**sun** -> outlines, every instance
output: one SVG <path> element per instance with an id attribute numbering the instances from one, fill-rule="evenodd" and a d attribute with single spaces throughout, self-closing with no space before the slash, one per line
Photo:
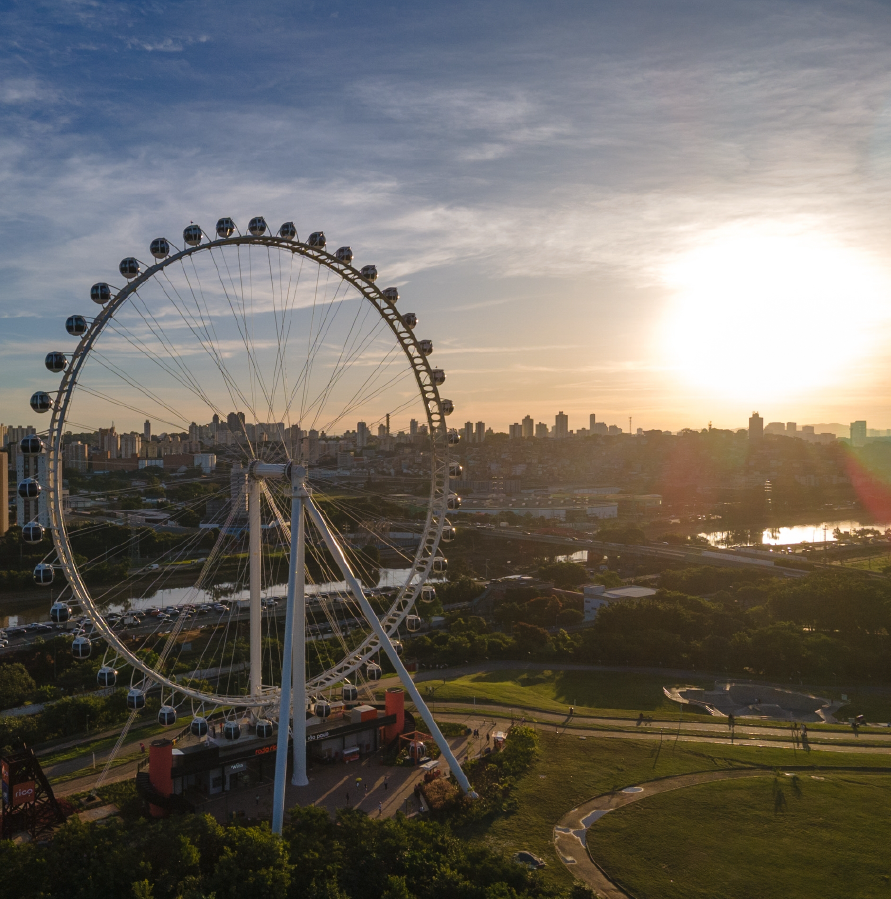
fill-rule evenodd
<path id="1" fill-rule="evenodd" d="M 806 394 L 836 381 L 852 361 L 862 358 L 873 344 L 876 325 L 884 318 L 891 287 L 888 276 L 866 253 L 845 246 L 819 234 L 795 232 L 775 225 L 737 227 L 705 238 L 698 246 L 677 257 L 665 268 L 665 281 L 673 295 L 663 331 L 665 351 L 670 363 L 689 384 L 731 399 L 748 399 L 759 402 Z"/>

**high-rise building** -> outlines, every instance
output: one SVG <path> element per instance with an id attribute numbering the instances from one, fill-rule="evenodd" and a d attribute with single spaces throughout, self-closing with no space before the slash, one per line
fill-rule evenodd
<path id="1" fill-rule="evenodd" d="M 531 416 L 528 415 L 522 419 L 522 437 L 526 439 L 533 438 L 534 436 L 534 422 Z"/>
<path id="2" fill-rule="evenodd" d="M 144 422 L 143 435 L 143 439 L 148 443 L 151 439 L 151 423 L 148 419 Z M 217 418 L 217 416 L 214 417 Z"/>
<path id="3" fill-rule="evenodd" d="M 409 425 L 409 436 L 413 438 L 417 436 L 418 432 L 418 423 L 416 419 L 411 419 Z"/>
<path id="4" fill-rule="evenodd" d="M 378 435 L 377 435 L 379 439 L 385 439 L 388 435 L 388 431 L 386 425 L 382 423 L 378 427 Z"/>
<path id="5" fill-rule="evenodd" d="M 787 422 L 785 430 L 786 435 L 792 437 L 797 437 L 797 422 Z"/>
<path id="6" fill-rule="evenodd" d="M 362 449 L 367 446 L 369 438 L 368 428 L 366 422 L 361 421 L 357 423 L 356 432 L 356 445 L 357 449 Z"/>
<path id="7" fill-rule="evenodd" d="M 120 454 L 122 458 L 127 459 L 140 454 L 142 442 L 142 435 L 136 432 L 120 435 Z"/>
<path id="8" fill-rule="evenodd" d="M 561 411 L 559 411 L 555 418 L 554 436 L 558 439 L 566 438 L 568 435 L 568 416 Z"/>
<path id="9" fill-rule="evenodd" d="M 110 459 L 118 458 L 120 451 L 120 447 L 119 436 L 113 423 L 109 429 L 100 428 L 98 432 L 99 450 L 108 452 Z"/>
<path id="10" fill-rule="evenodd" d="M 852 422 L 850 425 L 850 437 L 852 446 L 857 447 L 861 447 L 866 445 L 867 435 L 867 424 L 865 420 Z"/>
<path id="11" fill-rule="evenodd" d="M 748 434 L 748 439 L 755 441 L 763 439 L 764 427 L 763 419 L 756 410 L 749 419 Z"/>
<path id="12" fill-rule="evenodd" d="M 518 439 L 522 438 L 522 431 L 523 429 L 521 423 L 514 423 L 509 426 L 509 435 L 510 439 Z"/>
<path id="13" fill-rule="evenodd" d="M 246 433 L 245 425 L 246 421 L 245 413 L 241 412 L 232 412 L 227 415 L 227 424 L 231 432 L 238 437 L 243 437 Z"/>
<path id="14" fill-rule="evenodd" d="M 485 431 L 486 433 L 485 423 L 481 421 L 477 421 L 475 425 L 475 443 L 483 443 L 485 439 Z"/>
<path id="15" fill-rule="evenodd" d="M 474 433 L 473 422 L 467 421 L 464 425 L 462 438 L 465 442 L 469 443 L 473 442 Z"/>
<path id="16" fill-rule="evenodd" d="M 89 447 L 85 444 L 79 441 L 75 441 L 63 447 L 63 461 L 64 467 L 73 469 L 82 472 L 86 472 L 88 467 Z"/>
<path id="17" fill-rule="evenodd" d="M 596 420 L 596 416 L 593 412 L 589 417 L 589 434 L 593 434 L 595 431 Z"/>
<path id="18" fill-rule="evenodd" d="M 549 434 L 549 430 L 547 424 L 542 422 L 538 422 L 535 427 L 535 437 L 541 439 L 548 438 Z"/>

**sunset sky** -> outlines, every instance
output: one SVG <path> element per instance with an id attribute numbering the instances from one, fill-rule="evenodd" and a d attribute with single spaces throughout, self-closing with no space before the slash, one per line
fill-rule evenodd
<path id="1" fill-rule="evenodd" d="M 424 322 L 418 336 L 433 338 L 460 421 L 481 419 L 500 430 L 527 414 L 550 424 L 562 409 L 574 428 L 587 425 L 588 415 L 634 428 L 742 427 L 754 408 L 768 421 L 829 422 L 867 418 L 870 427 L 891 428 L 891 5 L 862 2 L 383 3 L 359 2 L 232 4 L 208 3 L 7 2 L 0 4 L 0 422 L 37 423 L 27 397 L 55 383 L 42 364 L 46 351 L 73 348 L 63 323 L 70 313 L 93 314 L 88 288 L 96 280 L 121 281 L 116 265 L 124 255 L 142 255 L 156 236 L 176 238 L 191 220 L 210 230 L 219 216 L 295 221 L 300 235 L 324 228 L 331 246 L 351 244 L 359 266 L 372 261 Z"/>

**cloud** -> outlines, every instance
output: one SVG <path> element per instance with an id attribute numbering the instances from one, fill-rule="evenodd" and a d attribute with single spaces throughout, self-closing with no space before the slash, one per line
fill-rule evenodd
<path id="1" fill-rule="evenodd" d="M 324 227 L 332 246 L 351 243 L 358 262 L 376 262 L 383 282 L 401 286 L 404 307 L 418 310 L 442 353 L 549 353 L 545 368 L 586 373 L 591 351 L 608 372 L 636 364 L 640 395 L 662 391 L 667 416 L 704 408 L 705 399 L 680 390 L 670 373 L 644 367 L 653 357 L 656 325 L 669 301 L 665 270 L 720 229 L 781 224 L 857 247 L 886 266 L 891 147 L 886 54 L 891 14 L 881 7 L 856 1 L 841 8 L 755 1 L 704 9 L 695 3 L 642 3 L 640 16 L 605 4 L 550 13 L 499 5 L 423 11 L 397 5 L 393 12 L 352 7 L 336 21 L 310 4 L 246 14 L 202 2 L 159 8 L 97 2 L 16 8 L 0 45 L 0 182 L 5 214 L 0 226 L 0 315 L 16 316 L 24 303 L 45 313 L 46 321 L 20 323 L 35 344 L 65 338 L 61 322 L 70 311 L 91 311 L 86 294 L 93 280 L 115 280 L 120 257 L 145 254 L 152 236 L 177 237 L 191 218 L 210 228 L 220 214 L 296 221 L 301 234 Z M 565 377 L 524 387 L 558 401 L 580 381 Z M 489 373 L 512 403 L 509 366 Z M 455 387 L 473 396 L 475 374 L 465 369 Z M 23 375 L 0 362 L 0 377 L 14 385 Z M 561 329 L 572 329 L 574 348 L 558 349 Z M 864 360 L 876 396 L 879 365 Z M 19 403 L 12 387 L 0 402 Z"/>

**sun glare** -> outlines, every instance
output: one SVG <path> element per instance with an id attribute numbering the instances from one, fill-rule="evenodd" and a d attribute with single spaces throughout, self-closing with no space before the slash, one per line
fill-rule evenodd
<path id="1" fill-rule="evenodd" d="M 666 282 L 674 295 L 666 322 L 665 336 L 667 356 L 688 382 L 723 396 L 755 402 L 805 394 L 843 377 L 845 366 L 868 351 L 873 342 L 872 333 L 888 305 L 889 276 L 866 255 L 819 236 L 794 234 L 767 227 L 718 235 L 676 259 L 666 270 Z"/>

